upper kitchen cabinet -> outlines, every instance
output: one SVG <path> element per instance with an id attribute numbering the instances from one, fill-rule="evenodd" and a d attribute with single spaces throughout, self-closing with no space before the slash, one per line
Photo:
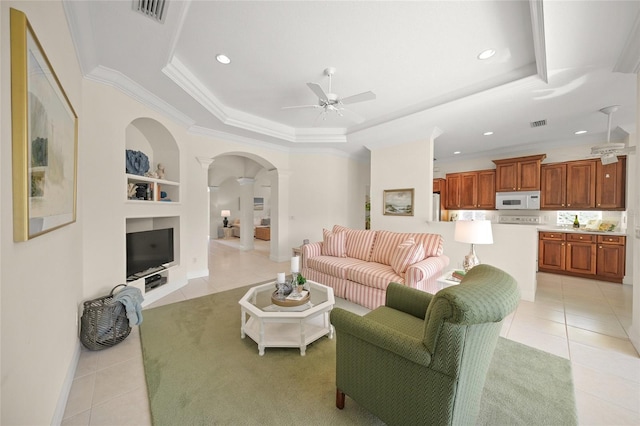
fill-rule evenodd
<path id="1" fill-rule="evenodd" d="M 540 190 L 541 176 L 541 162 L 546 158 L 546 154 L 537 155 L 497 160 L 492 160 L 496 165 L 496 176 L 495 178 L 496 192 L 527 191 L 536 191 Z"/>
<path id="2" fill-rule="evenodd" d="M 495 170 L 481 170 L 479 171 L 473 171 L 449 174 L 446 175 L 446 199 L 445 201 L 447 209 L 479 209 L 488 210 L 495 209 Z"/>
<path id="3" fill-rule="evenodd" d="M 549 164 L 541 165 L 541 209 L 556 210 L 624 210 L 625 206 L 626 157 L 619 157 L 619 162 L 603 166 L 599 160 L 583 160 Z"/>
<path id="4" fill-rule="evenodd" d="M 566 209 L 572 210 L 579 209 L 593 209 L 595 205 L 596 162 L 593 160 L 585 160 L 541 165 L 541 209 L 561 210 Z"/>
<path id="5" fill-rule="evenodd" d="M 624 210 L 625 206 L 626 161 L 626 157 L 618 157 L 618 162 L 606 165 L 602 165 L 600 161 L 596 162 L 596 209 Z"/>
<path id="6" fill-rule="evenodd" d="M 433 193 L 439 193 L 442 195 L 444 195 L 446 188 L 446 180 L 442 178 L 434 178 L 433 181 Z"/>

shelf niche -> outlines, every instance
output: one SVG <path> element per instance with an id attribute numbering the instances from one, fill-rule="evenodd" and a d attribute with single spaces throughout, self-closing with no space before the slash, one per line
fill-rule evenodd
<path id="1" fill-rule="evenodd" d="M 168 199 L 174 203 L 180 202 L 180 162 L 179 149 L 175 140 L 168 130 L 160 123 L 150 118 L 139 118 L 134 120 L 127 126 L 125 136 L 125 147 L 129 150 L 140 151 L 148 156 L 150 167 L 148 172 L 155 172 L 158 164 L 162 164 L 165 171 L 165 176 L 161 179 L 130 174 L 126 174 L 127 188 L 130 183 L 150 185 L 153 195 L 149 200 L 130 199 L 126 197 L 128 201 L 146 203 L 153 202 L 168 203 Z M 161 192 L 168 194 L 163 201 L 160 197 Z"/>

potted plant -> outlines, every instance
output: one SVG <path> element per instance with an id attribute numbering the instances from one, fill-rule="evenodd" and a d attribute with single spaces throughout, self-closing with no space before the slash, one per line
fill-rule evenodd
<path id="1" fill-rule="evenodd" d="M 298 291 L 299 293 L 302 292 L 306 283 L 306 279 L 302 274 L 298 274 L 297 277 L 297 281 Z"/>

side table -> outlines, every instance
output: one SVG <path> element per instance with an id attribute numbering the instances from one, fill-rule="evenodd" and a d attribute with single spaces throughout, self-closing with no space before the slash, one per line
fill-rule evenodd
<path id="1" fill-rule="evenodd" d="M 460 281 L 452 277 L 452 272 L 453 274 L 454 270 L 449 270 L 444 274 L 437 279 L 438 286 L 438 290 L 444 289 L 444 288 L 459 284 L 461 282 Z"/>
<path id="2" fill-rule="evenodd" d="M 223 227 L 224 239 L 227 239 L 232 237 L 233 235 L 233 229 L 230 227 Z"/>

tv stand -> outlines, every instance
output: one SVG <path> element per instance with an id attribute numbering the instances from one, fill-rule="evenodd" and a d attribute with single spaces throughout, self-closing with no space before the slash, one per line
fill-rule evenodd
<path id="1" fill-rule="evenodd" d="M 150 268 L 144 271 L 131 275 L 127 280 L 127 281 L 134 280 L 147 277 L 150 275 L 155 274 L 166 269 L 166 267 L 162 266 L 158 266 L 160 267 L 156 267 Z"/>

